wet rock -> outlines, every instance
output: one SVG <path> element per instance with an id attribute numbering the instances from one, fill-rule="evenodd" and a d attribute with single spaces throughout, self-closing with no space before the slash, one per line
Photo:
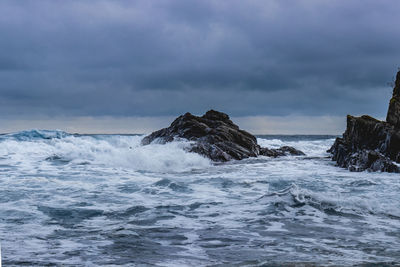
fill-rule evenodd
<path id="1" fill-rule="evenodd" d="M 259 155 L 264 155 L 274 157 L 281 156 L 289 154 L 294 155 L 300 155 L 302 152 L 290 147 L 283 147 L 278 150 L 262 148 L 258 145 L 256 137 L 249 133 L 241 129 L 231 121 L 227 114 L 212 110 L 200 117 L 187 113 L 175 119 L 169 127 L 156 131 L 142 139 L 142 144 L 145 145 L 155 142 L 163 144 L 181 138 L 188 140 L 193 142 L 189 150 L 207 157 L 214 161 L 218 161 L 222 162 L 234 159 L 238 160 L 251 157 L 256 157 Z"/>
<path id="2" fill-rule="evenodd" d="M 399 71 L 396 76 L 395 86 L 394 87 L 393 91 L 393 95 L 390 101 L 387 115 L 386 120 L 388 123 L 396 127 L 396 128 L 400 128 L 400 71 Z"/>
<path id="3" fill-rule="evenodd" d="M 396 172 L 400 172 L 398 166 L 389 159 L 379 152 L 372 150 L 368 150 L 364 149 L 351 155 L 349 159 L 349 171 L 362 171 L 366 170 L 371 171 Z"/>
<path id="4" fill-rule="evenodd" d="M 387 122 L 378 120 L 366 115 L 359 117 L 347 115 L 347 126 L 342 138 L 337 138 L 335 142 L 328 152 L 332 153 L 332 159 L 337 162 L 338 166 L 347 168 L 351 171 L 362 171 L 366 170 L 371 171 L 396 172 L 400 172 L 400 108 L 399 104 L 400 96 L 400 71 L 397 76 L 393 92 L 393 96 L 390 102 L 387 117 Z"/>
<path id="5" fill-rule="evenodd" d="M 288 155 L 292 155 L 296 156 L 305 155 L 303 152 L 292 147 L 286 146 L 284 146 L 278 149 L 274 149 L 262 148 L 260 150 L 260 155 L 272 157 L 284 156 Z"/>
<path id="6" fill-rule="evenodd" d="M 399 164 L 400 162 L 400 131 L 396 130 L 393 125 L 375 119 L 368 116 L 354 117 L 349 115 L 347 118 L 347 128 L 342 138 L 337 138 L 335 142 L 328 152 L 332 153 L 332 159 L 337 162 L 338 166 L 347 168 L 351 171 L 361 171 L 366 170 L 371 171 L 400 172 Z"/>

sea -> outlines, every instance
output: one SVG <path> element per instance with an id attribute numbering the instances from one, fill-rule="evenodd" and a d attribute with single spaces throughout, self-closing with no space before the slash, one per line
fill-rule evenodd
<path id="1" fill-rule="evenodd" d="M 257 136 L 260 146 L 275 148 L 286 145 L 302 150 L 307 155 L 273 158 L 261 157 L 223 163 L 215 163 L 197 154 L 186 152 L 190 142 L 181 141 L 141 146 L 142 135 L 82 135 L 50 130 L 31 130 L 0 135 L 0 239 L 3 266 L 331 266 L 396 266 L 400 264 L 400 175 L 387 173 L 353 172 L 337 167 L 326 152 L 334 142 L 335 136 L 281 135 Z"/>

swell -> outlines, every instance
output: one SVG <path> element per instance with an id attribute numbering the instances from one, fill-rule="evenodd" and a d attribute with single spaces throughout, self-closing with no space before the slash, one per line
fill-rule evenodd
<path id="1" fill-rule="evenodd" d="M 358 202 L 358 199 L 346 199 L 346 201 L 328 196 L 329 194 L 321 192 L 313 192 L 309 190 L 301 188 L 294 183 L 284 189 L 266 194 L 256 200 L 259 201 L 266 201 L 270 206 L 274 207 L 273 211 L 287 211 L 292 208 L 300 208 L 309 207 L 320 211 L 328 215 L 337 216 L 356 218 L 360 218 L 368 215 L 375 214 L 375 211 L 363 203 Z"/>
<path id="2" fill-rule="evenodd" d="M 0 140 L 13 139 L 13 140 L 22 141 L 27 141 L 43 139 L 51 139 L 56 138 L 58 139 L 66 137 L 72 135 L 70 134 L 62 131 L 56 130 L 43 130 L 34 129 L 30 130 L 22 131 L 19 132 L 7 134 L 0 135 Z"/>

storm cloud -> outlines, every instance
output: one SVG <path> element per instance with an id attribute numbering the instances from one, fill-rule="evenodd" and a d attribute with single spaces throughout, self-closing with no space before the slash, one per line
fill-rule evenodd
<path id="1" fill-rule="evenodd" d="M 224 111 L 233 116 L 340 116 L 366 113 L 381 118 L 385 116 L 391 92 L 390 83 L 400 64 L 400 29 L 398 21 L 399 1 L 356 0 L 352 1 L 207 1 L 160 1 L 0 1 L 0 111 L 3 116 L 24 118 L 46 116 L 94 117 L 173 116 L 189 111 L 198 115 L 211 108 Z"/>

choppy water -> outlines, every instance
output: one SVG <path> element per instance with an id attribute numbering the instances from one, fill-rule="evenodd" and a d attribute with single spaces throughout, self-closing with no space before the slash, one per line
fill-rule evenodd
<path id="1" fill-rule="evenodd" d="M 236 265 L 253 266 L 262 265 L 281 266 L 290 263 L 317 263 L 322 265 L 395 264 L 400 262 L 400 174 L 374 173 L 352 173 L 334 166 L 325 152 L 335 140 L 330 136 L 264 136 L 257 139 L 261 145 L 271 147 L 290 145 L 304 151 L 307 156 L 270 159 L 263 157 L 221 164 L 214 164 L 198 155 L 184 152 L 185 142 L 140 147 L 141 136 L 105 135 L 74 135 L 53 131 L 28 131 L 0 136 L 0 234 L 3 262 L 6 266 L 21 265 L 82 265 L 89 266 L 106 265 L 203 266 Z"/>

